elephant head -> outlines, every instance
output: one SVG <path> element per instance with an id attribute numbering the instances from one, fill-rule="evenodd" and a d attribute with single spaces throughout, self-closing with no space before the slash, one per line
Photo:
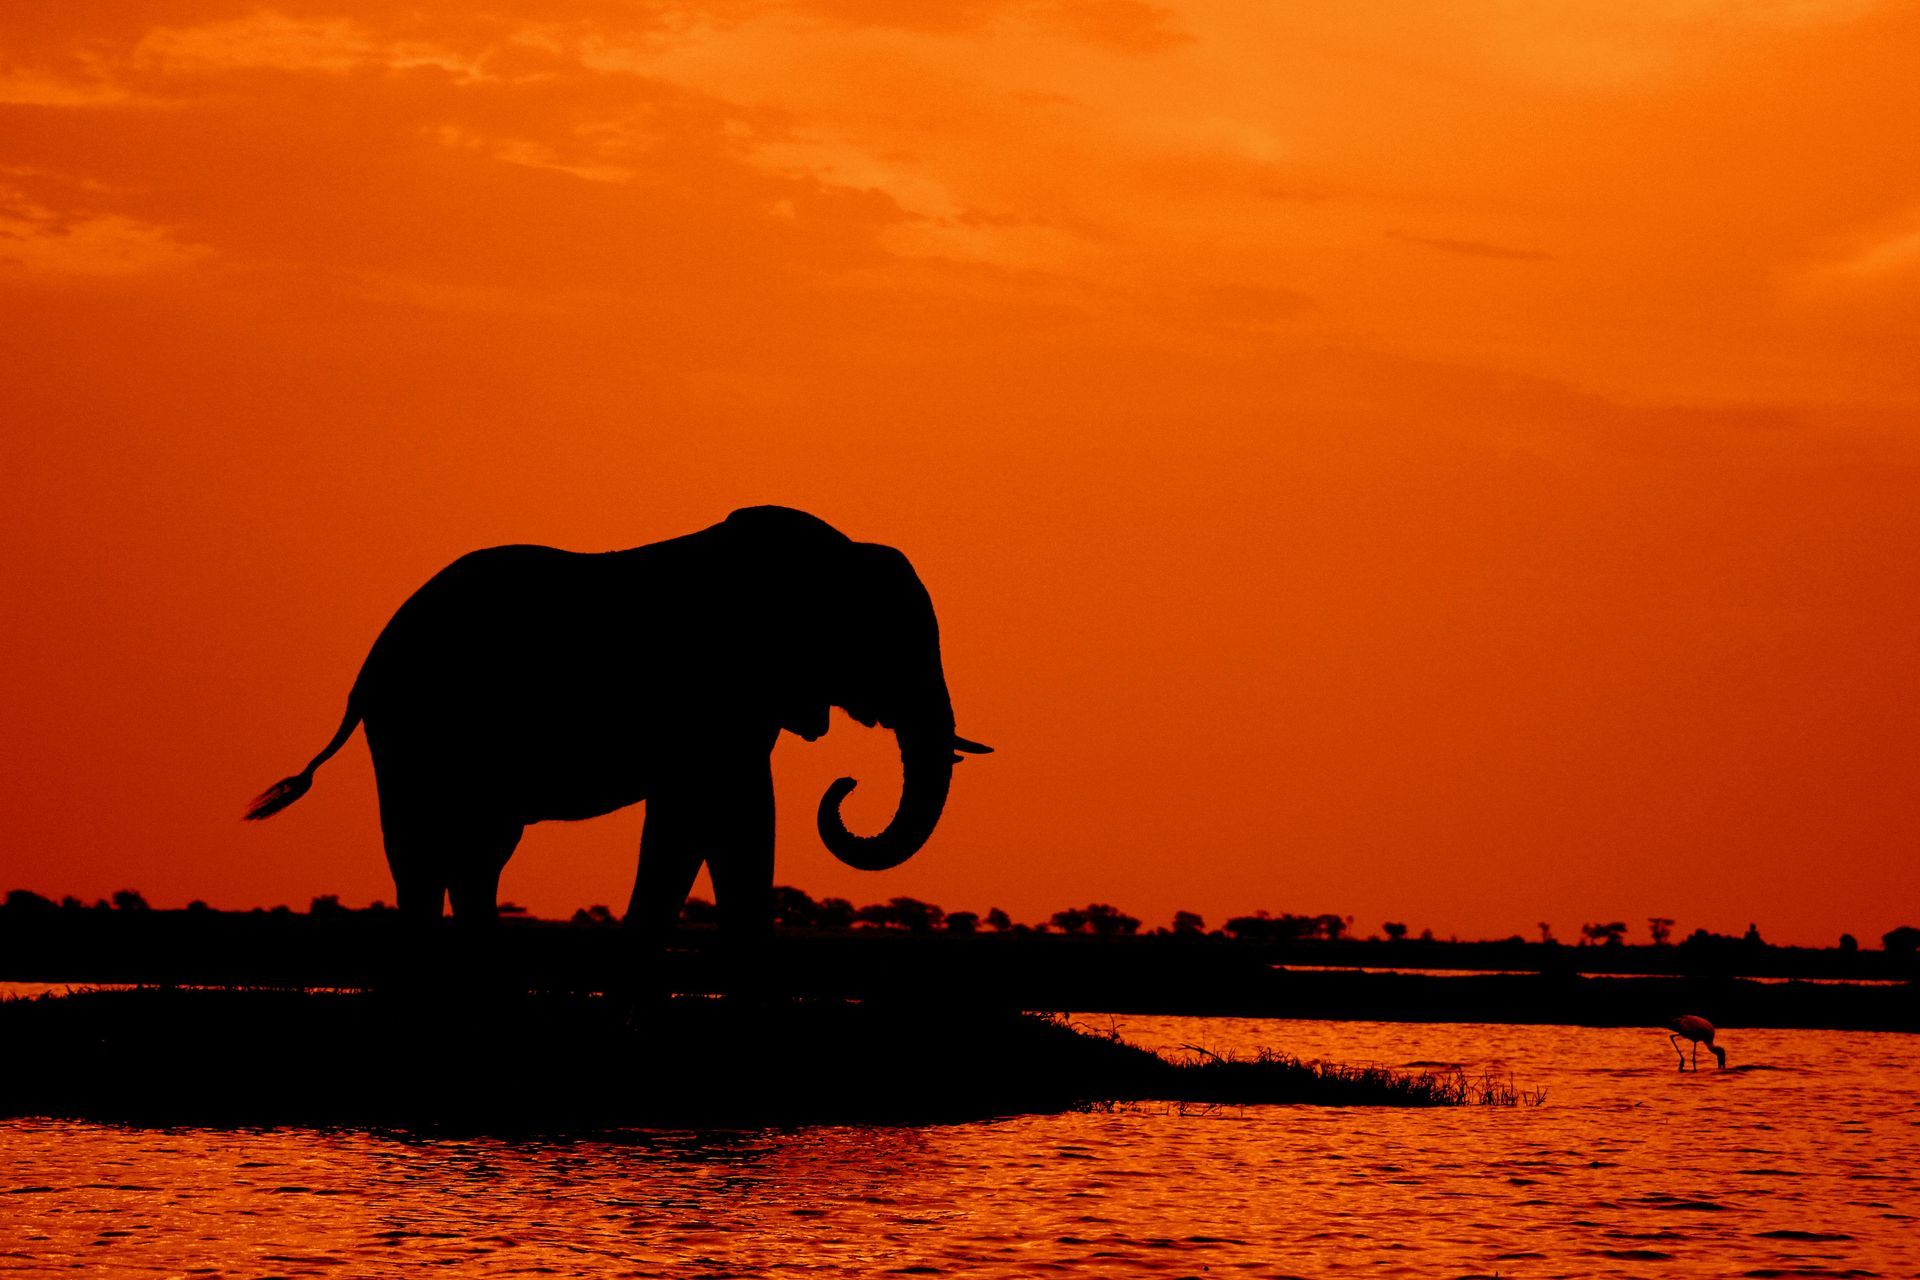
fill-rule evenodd
<path id="1" fill-rule="evenodd" d="M 941 660 L 937 623 L 930 597 L 905 556 L 890 546 L 855 542 L 811 517 L 781 509 L 757 508 L 735 513 L 729 522 L 779 524 L 783 535 L 775 560 L 781 583 L 774 590 L 791 598 L 801 633 L 784 637 L 780 696 L 801 709 L 784 718 L 785 725 L 812 739 L 824 730 L 827 706 L 839 706 L 862 725 L 883 727 L 894 733 L 902 760 L 902 791 L 894 813 L 880 832 L 863 836 L 850 831 L 839 809 L 857 781 L 843 776 L 828 787 L 819 804 L 816 823 L 823 843 L 843 863 L 863 870 L 885 870 L 903 863 L 925 844 L 942 816 L 954 768 L 963 753 L 980 754 L 992 749 L 956 734 L 954 714 Z"/>
<path id="2" fill-rule="evenodd" d="M 855 543 L 848 552 L 853 566 L 850 644 L 839 659 L 830 659 L 837 687 L 830 699 L 863 724 L 893 731 L 902 757 L 902 792 L 894 814 L 883 829 L 870 837 L 853 834 L 841 819 L 840 804 L 857 784 L 851 777 L 837 779 L 821 797 L 816 822 L 824 845 L 842 862 L 860 869 L 881 870 L 899 865 L 925 845 L 942 815 L 954 768 L 963 753 L 984 753 L 991 749 L 956 735 L 954 714 L 941 662 L 937 626 L 930 598 L 904 555 L 889 546 Z"/>

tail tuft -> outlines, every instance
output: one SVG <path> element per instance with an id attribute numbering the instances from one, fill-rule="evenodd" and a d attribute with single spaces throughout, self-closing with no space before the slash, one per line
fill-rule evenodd
<path id="1" fill-rule="evenodd" d="M 345 715 L 333 738 L 298 774 L 282 779 L 252 801 L 244 815 L 245 820 L 261 820 L 272 816 L 295 802 L 311 788 L 316 770 L 345 744 L 362 718 L 354 694 L 349 694 Z"/>
<path id="2" fill-rule="evenodd" d="M 249 805 L 244 815 L 245 820 L 262 820 L 270 817 L 294 803 L 311 788 L 313 776 L 311 770 L 282 779 L 253 800 Z"/>

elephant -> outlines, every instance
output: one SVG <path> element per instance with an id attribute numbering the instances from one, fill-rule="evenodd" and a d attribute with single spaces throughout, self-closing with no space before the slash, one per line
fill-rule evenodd
<path id="1" fill-rule="evenodd" d="M 840 777 L 823 794 L 816 813 L 820 839 L 841 862 L 867 871 L 895 868 L 926 844 L 943 813 L 956 763 L 990 748 L 957 735 L 931 599 L 904 554 L 886 545 L 856 542 L 814 515 L 763 505 L 736 511 L 715 526 L 657 543 L 597 554 L 518 544 L 473 551 L 435 575 L 400 607 L 376 639 L 352 687 L 338 732 L 304 769 L 256 797 L 245 818 L 266 819 L 306 794 L 317 770 L 363 725 L 374 766 L 383 841 L 403 919 L 437 921 L 448 898 L 456 921 L 484 924 L 497 918 L 498 878 L 529 823 L 586 819 L 645 801 L 638 872 L 626 921 L 628 933 L 656 943 L 672 928 L 703 861 L 709 866 L 724 937 L 771 935 L 774 823 L 770 754 L 782 729 L 812 742 L 828 730 L 831 707 L 894 732 L 903 767 L 902 793 L 885 828 L 870 836 L 850 832 L 839 810 L 856 781 Z"/>

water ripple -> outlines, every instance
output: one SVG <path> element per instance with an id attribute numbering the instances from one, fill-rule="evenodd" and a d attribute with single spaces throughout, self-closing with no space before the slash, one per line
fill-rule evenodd
<path id="1" fill-rule="evenodd" d="M 1121 1033 L 1143 1041 L 1241 1050 L 1266 1045 L 1336 1061 L 1461 1063 L 1472 1072 L 1510 1063 L 1520 1083 L 1552 1089 L 1548 1106 L 1520 1111 L 1228 1107 L 1201 1111 L 1143 1108 L 928 1128 L 833 1128 L 715 1133 L 646 1131 L 543 1141 L 444 1140 L 346 1130 L 156 1131 L 25 1120 L 0 1125 L 0 1277 L 85 1268 L 90 1276 L 221 1273 L 333 1277 L 451 1271 L 462 1276 L 735 1276 L 1322 1275 L 1361 1268 L 1392 1276 L 1523 1274 L 1802 1277 L 1914 1275 L 1920 1268 L 1909 1209 L 1920 1200 L 1920 1037 L 1752 1030 L 1726 1032 L 1730 1051 L 1769 1071 L 1675 1073 L 1664 1036 L 1631 1030 L 1119 1018 Z"/>

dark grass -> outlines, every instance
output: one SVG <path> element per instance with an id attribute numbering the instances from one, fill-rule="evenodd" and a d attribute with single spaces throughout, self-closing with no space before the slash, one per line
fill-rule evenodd
<path id="1" fill-rule="evenodd" d="M 1304 1060 L 1265 1048 L 1251 1057 L 1227 1057 L 1203 1051 L 1173 1061 L 1183 1078 L 1183 1100 L 1228 1102 L 1295 1101 L 1288 1093 L 1312 1095 L 1314 1100 L 1332 1103 L 1413 1106 L 1536 1106 L 1544 1103 L 1547 1091 L 1519 1088 L 1510 1077 L 1487 1071 L 1471 1076 L 1460 1066 L 1404 1072 L 1376 1066 L 1361 1066 Z"/>
<path id="2" fill-rule="evenodd" d="M 1269 1103 L 1429 1106 L 1536 1101 L 1515 1091 L 1478 1086 L 1459 1073 L 1410 1073 L 1300 1061 L 1274 1052 L 1245 1060 L 1199 1055 L 1173 1060 L 1046 1016 L 848 1001 L 739 1002 L 685 997 L 630 1011 L 603 997 L 557 994 L 452 998 L 364 992 L 149 988 L 0 1002 L 0 1115 L 78 1118 L 144 1124 L 365 1126 L 486 1132 L 575 1131 L 627 1127 L 748 1126 L 820 1123 L 940 1123 L 1142 1101 L 1205 1105 Z"/>

